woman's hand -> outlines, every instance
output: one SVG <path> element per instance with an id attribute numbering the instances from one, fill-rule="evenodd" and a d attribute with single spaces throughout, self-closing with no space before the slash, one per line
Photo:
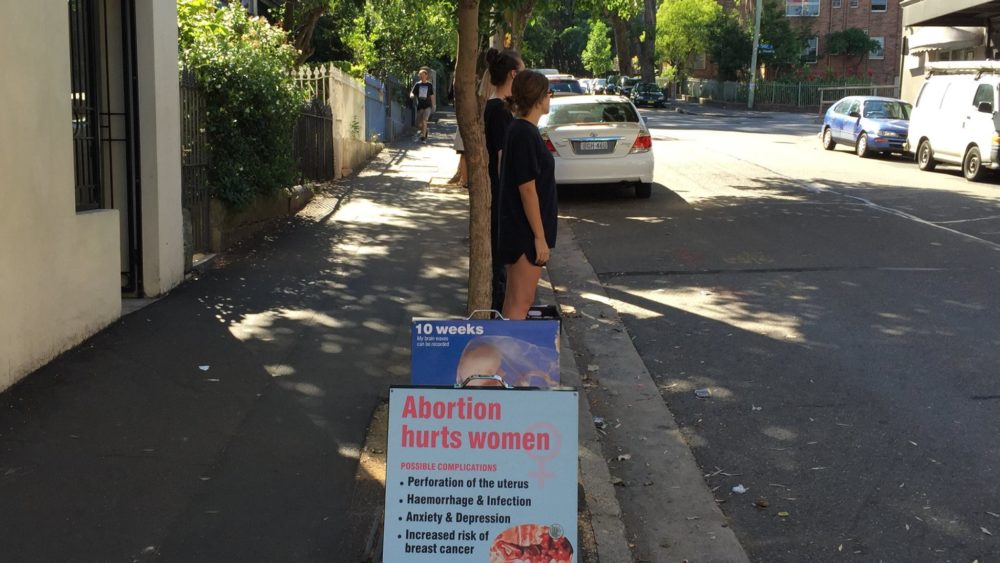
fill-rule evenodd
<path id="1" fill-rule="evenodd" d="M 549 259 L 550 255 L 550 250 L 546 241 L 544 238 L 535 238 L 534 241 L 536 253 L 536 260 L 535 265 L 540 266 L 545 266 Z"/>

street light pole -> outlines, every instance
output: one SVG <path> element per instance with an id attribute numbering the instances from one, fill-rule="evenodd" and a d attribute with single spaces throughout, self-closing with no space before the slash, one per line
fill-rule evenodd
<path id="1" fill-rule="evenodd" d="M 760 24 L 762 8 L 762 0 L 756 0 L 755 17 L 753 40 L 753 45 L 751 65 L 751 76 L 749 85 L 748 100 L 748 110 L 753 108 L 757 72 L 758 50 L 760 42 Z"/>

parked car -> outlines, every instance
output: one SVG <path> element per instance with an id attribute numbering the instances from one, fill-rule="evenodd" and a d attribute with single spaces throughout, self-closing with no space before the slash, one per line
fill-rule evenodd
<path id="1" fill-rule="evenodd" d="M 925 81 L 917 98 L 910 123 L 907 144 L 915 153 L 915 160 L 921 170 L 932 171 L 938 162 L 961 166 L 964 177 L 971 181 L 981 180 L 987 171 L 1000 168 L 1000 127 L 997 116 L 997 94 L 1000 87 L 1000 61 L 962 61 L 945 63 L 928 63 L 927 68 L 930 75 Z"/>
<path id="2" fill-rule="evenodd" d="M 630 98 L 636 106 L 647 105 L 657 107 L 665 107 L 665 98 L 661 89 L 654 83 L 640 83 L 633 88 Z"/>
<path id="3" fill-rule="evenodd" d="M 555 96 L 568 96 L 584 94 L 583 88 L 581 86 L 579 81 L 569 75 L 556 75 L 554 76 L 549 76 L 549 87 L 553 92 Z"/>
<path id="4" fill-rule="evenodd" d="M 618 84 L 617 93 L 626 97 L 630 97 L 632 91 L 635 86 L 641 82 L 641 77 L 620 77 Z"/>
<path id="5" fill-rule="evenodd" d="M 618 96 L 573 96 L 552 99 L 549 113 L 540 119 L 539 128 L 555 161 L 555 175 L 557 184 L 591 184 L 628 183 L 633 185 L 637 198 L 650 198 L 654 164 L 651 133 L 635 107 L 629 100 Z"/>
<path id="6" fill-rule="evenodd" d="M 577 79 L 582 89 L 584 94 L 592 94 L 592 80 L 587 78 Z"/>
<path id="7" fill-rule="evenodd" d="M 903 153 L 908 130 L 911 108 L 910 104 L 902 100 L 892 98 L 871 96 L 849 96 L 838 101 L 825 113 L 821 130 L 822 146 L 827 150 L 831 150 L 839 143 L 852 147 L 855 153 L 861 157 L 867 157 L 877 153 Z"/>
<path id="8" fill-rule="evenodd" d="M 592 94 L 605 94 L 605 90 L 607 85 L 607 80 L 603 78 L 595 78 L 592 83 Z"/>
<path id="9" fill-rule="evenodd" d="M 605 91 L 604 93 L 609 94 L 607 95 L 619 94 L 619 85 L 618 87 L 619 76 L 613 74 L 608 76 L 606 80 Z"/>

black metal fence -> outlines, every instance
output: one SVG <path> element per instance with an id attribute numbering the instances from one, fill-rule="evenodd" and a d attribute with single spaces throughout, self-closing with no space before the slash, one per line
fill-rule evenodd
<path id="1" fill-rule="evenodd" d="M 180 87 L 181 123 L 182 193 L 183 207 L 189 211 L 192 225 L 192 243 L 194 252 L 207 251 L 210 247 L 210 191 L 207 178 L 210 153 L 206 133 L 207 119 L 205 94 L 190 71 L 184 71 L 181 76 Z"/>
<path id="2" fill-rule="evenodd" d="M 295 129 L 294 138 L 294 154 L 301 182 L 307 180 L 319 181 L 328 180 L 335 178 L 335 164 L 333 138 L 333 119 L 332 110 L 326 102 L 319 98 L 314 98 L 302 107 Z"/>

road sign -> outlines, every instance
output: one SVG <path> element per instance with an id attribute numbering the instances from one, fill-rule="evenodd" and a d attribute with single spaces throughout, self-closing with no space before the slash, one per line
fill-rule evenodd
<path id="1" fill-rule="evenodd" d="M 569 563 L 577 560 L 577 504 L 578 392 L 570 391 L 469 388 L 391 387 L 390 392 L 383 561 L 391 562 L 462 563 L 469 562 L 539 560 Z"/>
<path id="2" fill-rule="evenodd" d="M 558 386 L 560 381 L 559 364 L 559 320 L 506 321 L 502 320 L 442 320 L 414 319 L 411 328 L 411 384 L 416 385 L 462 385 L 470 376 L 485 375 L 499 375 L 510 386 L 549 388 Z"/>

